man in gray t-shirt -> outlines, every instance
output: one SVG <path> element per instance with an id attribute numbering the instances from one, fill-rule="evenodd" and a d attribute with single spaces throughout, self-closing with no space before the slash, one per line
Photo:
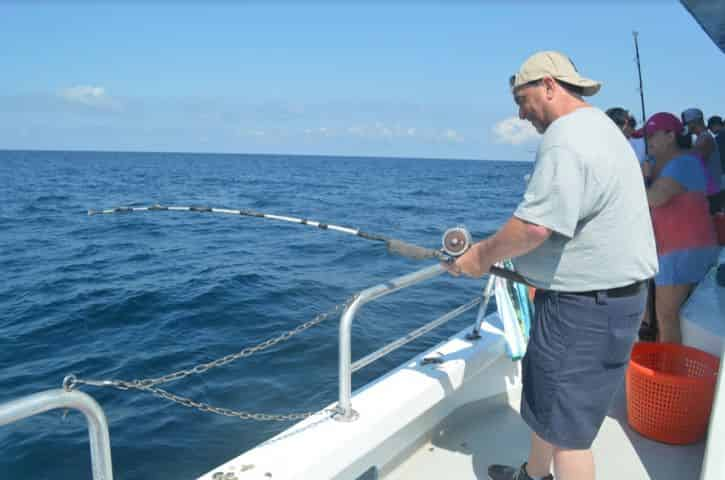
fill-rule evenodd
<path id="1" fill-rule="evenodd" d="M 606 415 L 610 402 L 621 384 L 632 346 L 636 339 L 646 299 L 646 281 L 657 273 L 656 249 L 643 180 L 635 154 L 625 138 L 605 114 L 586 103 L 581 97 L 595 94 L 602 84 L 581 76 L 571 60 L 560 52 L 539 52 L 527 59 L 510 82 L 520 118 L 530 121 L 543 137 L 523 201 L 498 233 L 479 242 L 447 269 L 454 275 L 482 276 L 501 259 L 512 258 L 518 271 L 536 288 L 535 311 L 527 352 L 522 361 L 522 391 L 521 415 L 532 430 L 529 460 L 518 469 L 500 464 L 488 467 L 491 480 L 549 479 L 552 460 L 559 480 L 594 480 L 594 463 L 590 447 Z"/>
<path id="2" fill-rule="evenodd" d="M 534 286 L 551 290 L 577 292 L 619 287 L 654 276 L 657 264 L 656 249 L 644 185 L 636 156 L 623 135 L 602 111 L 589 107 L 581 107 L 551 123 L 543 136 L 532 175 L 523 200 L 514 213 L 515 218 L 550 229 L 551 235 L 537 248 L 513 260 L 517 270 L 528 278 Z"/>

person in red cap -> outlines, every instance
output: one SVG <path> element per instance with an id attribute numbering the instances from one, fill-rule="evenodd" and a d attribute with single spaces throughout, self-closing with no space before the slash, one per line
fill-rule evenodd
<path id="1" fill-rule="evenodd" d="M 698 158 L 688 148 L 689 140 L 679 119 L 670 113 L 661 112 L 650 117 L 644 127 L 650 153 L 655 159 L 651 186 L 647 190 L 647 197 L 650 208 L 657 247 L 659 270 L 654 280 L 656 286 L 654 298 L 660 341 L 665 342 L 681 343 L 680 309 L 693 285 L 701 280 L 717 257 L 719 251 L 708 203 L 706 176 Z"/>

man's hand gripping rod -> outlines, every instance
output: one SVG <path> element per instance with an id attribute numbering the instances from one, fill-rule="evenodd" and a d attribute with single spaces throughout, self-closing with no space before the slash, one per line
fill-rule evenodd
<path id="1" fill-rule="evenodd" d="M 472 239 L 470 234 L 464 227 L 456 227 L 448 230 L 444 233 L 442 241 L 442 248 L 439 250 L 431 249 L 410 244 L 394 239 L 386 240 L 387 249 L 391 253 L 403 256 L 408 258 L 420 260 L 435 258 L 443 262 L 450 263 L 454 262 L 457 258 L 465 253 L 472 246 Z M 517 273 L 497 266 L 490 266 L 489 273 L 515 282 L 529 285 L 524 277 Z"/>
<path id="2" fill-rule="evenodd" d="M 466 339 L 471 340 L 476 340 L 481 338 L 480 331 L 480 327 L 485 316 L 490 299 L 493 293 L 494 285 L 494 276 L 498 276 L 516 282 L 528 285 L 524 277 L 517 273 L 497 266 L 491 266 L 489 272 L 491 274 L 487 280 L 483 295 L 484 299 L 479 308 L 476 320 L 471 332 L 466 335 Z M 465 253 L 471 246 L 473 242 L 470 234 L 464 227 L 458 227 L 447 230 L 444 234 L 442 244 L 442 249 L 438 253 L 437 258 L 445 262 L 453 262 L 458 257 Z M 389 250 L 392 245 L 388 245 Z"/>

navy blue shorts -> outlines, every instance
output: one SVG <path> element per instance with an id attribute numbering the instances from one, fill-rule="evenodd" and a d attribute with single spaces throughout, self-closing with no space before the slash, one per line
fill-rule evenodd
<path id="1" fill-rule="evenodd" d="M 539 437 L 559 448 L 570 449 L 588 449 L 599 431 L 615 394 L 622 384 L 632 347 L 637 338 L 646 300 L 646 287 L 642 286 L 639 291 L 627 292 L 626 296 L 611 296 L 604 292 L 582 294 L 537 290 L 535 298 L 535 316 L 526 355 L 523 359 L 523 391 L 520 415 Z"/>

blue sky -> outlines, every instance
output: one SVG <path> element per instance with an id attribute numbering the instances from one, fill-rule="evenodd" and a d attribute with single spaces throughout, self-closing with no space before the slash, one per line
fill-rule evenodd
<path id="1" fill-rule="evenodd" d="M 588 2 L 447 1 L 303 2 L 139 2 L 0 2 L 0 44 L 4 45 L 0 81 L 0 149 L 62 149 L 263 153 L 531 160 L 538 137 L 510 119 L 517 114 L 506 81 L 528 55 L 538 50 L 555 49 L 569 54 L 583 74 L 605 83 L 601 93 L 590 100 L 598 107 L 622 106 L 640 114 L 632 30 L 639 32 L 647 112 L 666 110 L 677 113 L 690 106 L 702 107 L 706 115 L 725 114 L 725 57 L 677 1 Z"/>

